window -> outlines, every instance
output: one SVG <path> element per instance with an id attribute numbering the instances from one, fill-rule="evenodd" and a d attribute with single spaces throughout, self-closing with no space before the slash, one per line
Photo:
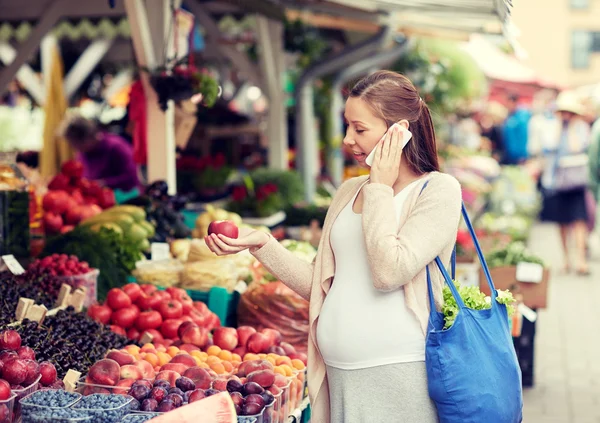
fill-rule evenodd
<path id="1" fill-rule="evenodd" d="M 589 0 L 568 0 L 570 1 L 570 5 L 572 9 L 587 9 L 589 5 Z"/>
<path id="2" fill-rule="evenodd" d="M 572 32 L 571 49 L 571 55 L 572 67 L 576 69 L 584 69 L 589 67 L 590 55 L 592 53 L 593 39 L 598 37 L 593 36 L 595 33 L 588 31 L 581 31 L 577 30 Z"/>

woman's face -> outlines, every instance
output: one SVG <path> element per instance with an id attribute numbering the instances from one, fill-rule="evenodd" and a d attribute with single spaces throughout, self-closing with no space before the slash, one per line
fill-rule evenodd
<path id="1" fill-rule="evenodd" d="M 374 115 L 370 107 L 362 99 L 354 97 L 350 97 L 346 103 L 344 118 L 348 126 L 346 132 L 343 142 L 346 147 L 350 150 L 360 166 L 365 167 L 369 167 L 364 161 L 368 155 L 375 147 L 388 129 L 387 123 L 382 119 Z"/>

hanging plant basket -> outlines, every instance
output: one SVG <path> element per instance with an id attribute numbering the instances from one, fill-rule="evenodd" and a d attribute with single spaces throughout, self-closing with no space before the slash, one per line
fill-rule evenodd
<path id="1" fill-rule="evenodd" d="M 157 95 L 159 104 L 162 110 L 166 110 L 169 101 L 179 102 L 191 99 L 196 95 L 204 107 L 212 107 L 215 103 L 219 95 L 219 87 L 217 81 L 205 72 L 182 67 L 176 67 L 171 71 L 162 70 L 151 72 L 150 79 L 151 84 Z"/>

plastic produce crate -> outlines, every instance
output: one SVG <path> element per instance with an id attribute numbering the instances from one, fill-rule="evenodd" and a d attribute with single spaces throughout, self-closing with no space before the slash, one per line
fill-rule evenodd
<path id="1" fill-rule="evenodd" d="M 205 303 L 211 311 L 218 316 L 223 326 L 237 327 L 237 308 L 240 298 L 239 292 L 235 291 L 229 293 L 225 288 L 217 287 L 213 287 L 207 292 L 203 291 L 187 290 L 189 296 L 195 301 L 201 301 Z"/>
<path id="2" fill-rule="evenodd" d="M 56 278 L 60 280 L 76 289 L 79 288 L 86 288 L 86 296 L 84 301 L 84 305 L 86 308 L 92 305 L 97 302 L 97 282 L 100 271 L 97 269 L 92 269 L 91 271 L 85 274 L 69 276 L 60 276 Z"/>
<path id="3" fill-rule="evenodd" d="M 38 390 L 28 395 L 20 400 L 21 411 L 23 422 L 26 423 L 29 415 L 40 415 L 46 412 L 50 412 L 54 410 L 68 408 L 75 404 L 82 396 L 78 393 L 68 393 L 64 391 L 54 390 Z M 62 396 L 61 401 L 56 403 L 55 407 L 44 405 L 42 405 L 48 394 L 51 395 L 56 392 L 60 392 Z"/>
<path id="4" fill-rule="evenodd" d="M 238 416 L 237 418 L 237 422 L 240 423 L 264 423 L 264 415 L 265 411 L 263 408 L 263 411 L 259 414 L 251 416 Z"/>
<path id="5" fill-rule="evenodd" d="M 6 400 L 0 401 L 0 423 L 11 423 L 13 420 L 13 411 L 14 403 L 17 395 L 13 395 Z"/>
<path id="6" fill-rule="evenodd" d="M 92 416 L 97 423 L 117 423 L 127 414 L 129 414 L 134 398 L 123 395 L 114 395 L 112 399 L 123 399 L 123 402 L 117 405 L 112 406 L 106 403 L 102 404 L 109 396 L 102 394 L 93 394 L 86 397 L 75 404 L 72 409 L 80 411 L 87 415 Z M 95 401 L 99 401 L 102 406 L 98 407 L 92 407 L 89 405 Z"/>
<path id="7" fill-rule="evenodd" d="M 35 382 L 21 390 L 13 390 L 13 392 L 16 396 L 13 408 L 13 421 L 18 422 L 21 418 L 21 411 L 20 400 L 38 390 L 39 386 L 39 382 L 41 379 L 41 374 Z"/>

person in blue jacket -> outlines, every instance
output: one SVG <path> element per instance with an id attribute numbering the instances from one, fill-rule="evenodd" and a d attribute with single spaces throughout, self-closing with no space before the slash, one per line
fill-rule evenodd
<path id="1" fill-rule="evenodd" d="M 516 95 L 511 95 L 508 100 L 508 106 L 509 114 L 505 121 L 502 129 L 503 137 L 503 145 L 502 164 L 513 165 L 519 164 L 528 159 L 528 131 L 529 121 L 531 117 L 531 112 L 526 109 L 519 106 L 519 97 Z"/>

